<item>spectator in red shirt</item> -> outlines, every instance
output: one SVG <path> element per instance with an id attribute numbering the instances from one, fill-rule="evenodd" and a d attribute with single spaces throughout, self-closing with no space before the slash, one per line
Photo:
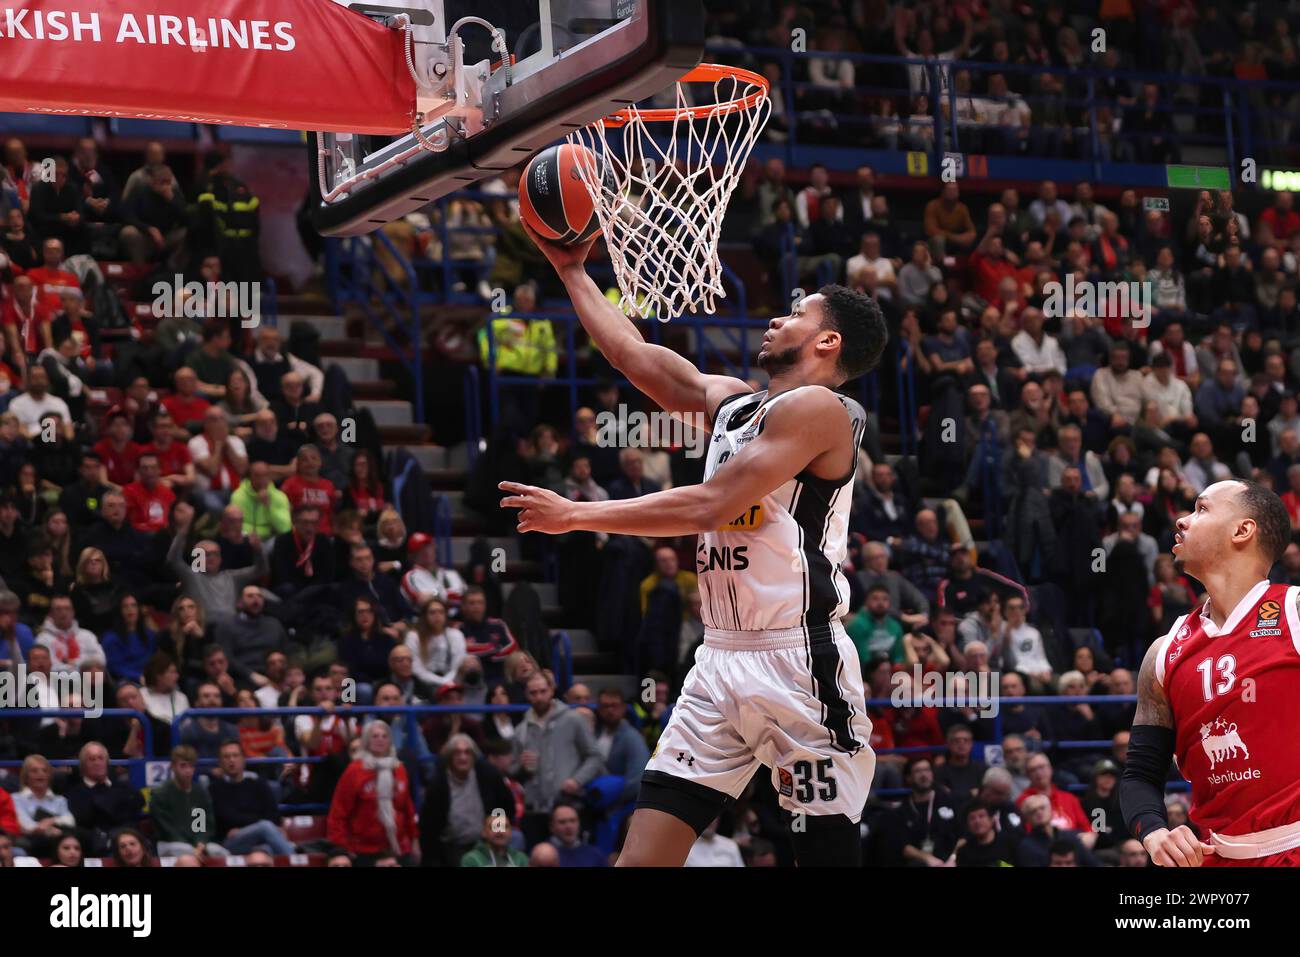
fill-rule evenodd
<path id="1" fill-rule="evenodd" d="M 51 322 L 52 314 L 47 304 L 42 301 L 32 280 L 25 274 L 14 279 L 11 296 L 4 304 L 0 319 L 3 324 L 8 352 L 25 369 L 27 356 L 34 356 L 48 348 L 53 348 Z"/>
<path id="2" fill-rule="evenodd" d="M 1269 225 L 1276 241 L 1282 243 L 1288 240 L 1291 234 L 1300 230 L 1300 214 L 1293 210 L 1293 194 L 1285 191 L 1275 193 L 1275 203 L 1260 215 L 1260 223 Z"/>
<path id="3" fill-rule="evenodd" d="M 1018 809 L 1030 795 L 1039 794 L 1049 798 L 1052 808 L 1052 825 L 1059 828 L 1077 831 L 1085 838 L 1090 835 L 1095 839 L 1089 819 L 1080 802 L 1074 795 L 1056 786 L 1052 779 L 1053 770 L 1051 762 L 1045 754 L 1039 753 L 1033 755 L 1026 764 L 1026 772 L 1029 778 L 1029 785 L 1016 800 Z M 1030 826 L 1026 822 L 1026 831 Z"/>
<path id="4" fill-rule="evenodd" d="M 43 264 L 35 269 L 27 270 L 26 274 L 33 282 L 40 300 L 52 311 L 57 311 L 61 306 L 61 298 L 65 289 L 81 291 L 80 281 L 77 275 L 62 268 L 65 259 L 63 242 L 56 238 L 47 238 L 42 246 Z"/>
<path id="5" fill-rule="evenodd" d="M 1016 267 L 1005 250 L 1001 235 L 995 233 L 992 226 L 970 258 L 970 265 L 974 280 L 974 291 L 987 302 L 992 303 L 1000 298 L 998 288 L 1003 279 L 1009 277 L 1017 279 Z"/>
<path id="6" fill-rule="evenodd" d="M 138 458 L 138 478 L 124 487 L 123 492 L 128 506 L 128 521 L 137 530 L 146 533 L 155 533 L 166 527 L 172 504 L 176 498 L 175 493 L 165 484 L 161 483 L 161 471 L 157 453 L 145 452 Z"/>
<path id="7" fill-rule="evenodd" d="M 105 481 L 112 486 L 123 487 L 134 481 L 142 448 L 131 439 L 132 425 L 128 416 L 122 412 L 111 416 L 107 424 L 107 436 L 94 445 L 94 451 L 99 455 L 104 466 Z"/>
<path id="8" fill-rule="evenodd" d="M 335 789 L 328 817 L 327 836 L 331 842 L 363 860 L 394 854 L 406 864 L 418 864 L 420 856 L 415 810 L 405 769 L 397 757 L 388 724 L 374 720 L 362 729 L 357 757 L 347 768 Z"/>
<path id="9" fill-rule="evenodd" d="M 142 454 L 147 453 L 157 456 L 160 470 L 160 482 L 178 494 L 184 494 L 195 482 L 196 472 L 186 443 L 178 440 L 176 422 L 166 408 L 161 408 L 154 417 L 151 426 L 153 441 L 142 447 Z"/>
<path id="10" fill-rule="evenodd" d="M 187 367 L 180 367 L 174 374 L 175 393 L 163 400 L 163 404 L 178 425 L 192 432 L 197 432 L 211 403 L 197 392 L 199 381 L 195 371 Z"/>
<path id="11" fill-rule="evenodd" d="M 313 445 L 303 445 L 296 455 L 296 472 L 282 483 L 281 489 L 288 498 L 292 508 L 296 509 L 301 505 L 309 505 L 320 509 L 320 533 L 328 535 L 332 534 L 332 518 L 334 507 L 341 494 L 329 480 L 320 476 L 322 462 L 319 451 Z"/>

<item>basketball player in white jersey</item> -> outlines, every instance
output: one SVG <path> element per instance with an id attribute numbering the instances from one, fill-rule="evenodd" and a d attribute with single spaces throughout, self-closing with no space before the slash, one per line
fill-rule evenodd
<path id="1" fill-rule="evenodd" d="M 592 243 L 566 247 L 548 243 L 528 230 L 562 278 L 582 324 L 605 357 L 638 388 L 666 410 L 708 418 L 712 434 L 703 483 L 620 501 L 578 504 L 546 490 L 504 481 L 502 507 L 518 508 L 518 530 L 558 534 L 579 530 L 654 537 L 698 534 L 697 564 L 706 638 L 647 768 L 619 865 L 681 865 L 699 834 L 742 792 L 760 764 L 767 765 L 783 808 L 792 813 L 792 841 L 800 865 L 856 865 L 861 861 L 858 825 L 875 768 L 859 662 L 839 620 L 847 613 L 849 588 L 842 573 L 856 456 L 867 416 L 859 404 L 832 390 L 877 365 L 888 335 L 878 305 L 869 297 L 840 286 L 827 286 L 770 323 L 756 362 L 771 376 L 767 391 L 755 393 L 739 378 L 703 374 L 676 352 L 647 342 L 586 273 L 583 264 Z"/>

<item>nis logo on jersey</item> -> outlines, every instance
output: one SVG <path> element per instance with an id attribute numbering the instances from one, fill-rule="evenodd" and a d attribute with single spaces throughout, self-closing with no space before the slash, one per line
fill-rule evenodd
<path id="1" fill-rule="evenodd" d="M 702 541 L 697 548 L 697 574 L 715 570 L 739 571 L 749 568 L 749 559 L 747 555 L 747 546 L 736 546 L 706 547 Z"/>

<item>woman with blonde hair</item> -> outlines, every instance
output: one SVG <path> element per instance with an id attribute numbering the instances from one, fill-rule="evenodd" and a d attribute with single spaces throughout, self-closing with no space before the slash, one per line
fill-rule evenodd
<path id="1" fill-rule="evenodd" d="M 525 651 L 517 651 L 506 657 L 503 667 L 505 684 L 511 700 L 515 703 L 527 703 L 526 686 L 529 679 L 541 670 L 539 664 L 533 656 Z"/>
<path id="2" fill-rule="evenodd" d="M 75 569 L 75 579 L 70 592 L 78 624 L 97 635 L 101 635 L 111 628 L 117 613 L 121 589 L 112 579 L 108 561 L 104 553 L 99 548 L 87 547 L 80 552 Z"/>
<path id="3" fill-rule="evenodd" d="M 24 759 L 19 776 L 21 790 L 12 797 L 21 833 L 21 841 L 32 855 L 38 857 L 48 857 L 65 835 L 71 832 L 77 826 L 66 798 L 55 794 L 51 789 L 53 770 L 49 761 L 42 755 L 31 755 Z"/>
<path id="4" fill-rule="evenodd" d="M 182 595 L 175 600 L 170 611 L 168 630 L 159 638 L 159 648 L 170 656 L 177 664 L 183 678 L 197 678 L 203 676 L 203 648 L 207 644 L 205 614 L 202 607 L 193 598 Z"/>
<path id="5" fill-rule="evenodd" d="M 327 836 L 329 841 L 366 863 L 390 854 L 396 855 L 404 864 L 418 864 L 420 855 L 415 809 L 406 771 L 397 756 L 389 725 L 377 720 L 365 725 L 360 734 L 355 758 L 348 766 L 335 789 L 327 820 Z"/>
<path id="6" fill-rule="evenodd" d="M 400 575 L 407 557 L 406 551 L 407 529 L 396 508 L 388 507 L 381 512 L 377 521 L 377 538 L 374 550 L 377 571 Z"/>
<path id="7" fill-rule="evenodd" d="M 467 653 L 466 639 L 459 629 L 448 625 L 447 604 L 437 597 L 427 600 L 421 607 L 413 628 L 405 634 L 404 644 L 412 650 L 414 658 L 413 671 L 417 678 L 436 689 L 444 684 L 454 681 L 460 665 Z"/>

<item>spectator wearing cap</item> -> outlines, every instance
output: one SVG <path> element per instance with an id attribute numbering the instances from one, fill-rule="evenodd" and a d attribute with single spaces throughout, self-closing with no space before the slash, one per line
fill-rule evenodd
<path id="1" fill-rule="evenodd" d="M 401 592 L 411 607 L 419 607 L 431 598 L 439 598 L 446 602 L 452 613 L 456 611 L 466 591 L 466 583 L 455 570 L 439 567 L 436 552 L 436 543 L 432 536 L 422 532 L 417 532 L 411 535 L 407 543 L 407 552 L 410 563 L 409 569 L 401 578 Z"/>
<path id="2" fill-rule="evenodd" d="M 482 724 L 477 718 L 463 712 L 433 713 L 424 723 L 424 737 L 431 751 L 439 752 L 450 738 L 457 734 L 466 734 L 477 743 L 481 745 L 484 739 Z M 431 703 L 442 706 L 454 707 L 465 705 L 464 685 L 458 682 L 448 682 L 437 689 Z"/>
<path id="3" fill-rule="evenodd" d="M 527 681 L 526 691 L 530 708 L 517 728 L 513 743 L 514 757 L 510 772 L 524 785 L 528 813 L 524 826 L 525 834 L 537 838 L 545 826 L 548 814 L 561 797 L 580 798 L 587 784 L 599 775 L 602 769 L 601 757 L 588 724 L 573 710 L 555 699 L 554 682 L 547 673 L 536 673 Z"/>
<path id="4" fill-rule="evenodd" d="M 452 866 L 473 848 L 478 839 L 484 818 L 495 819 L 508 840 L 516 820 L 514 798 L 503 776 L 483 755 L 478 744 L 468 734 L 458 733 L 450 736 L 439 751 L 439 761 L 426 791 L 420 815 L 420 841 L 423 851 L 423 861 L 428 866 Z"/>
<path id="5" fill-rule="evenodd" d="M 388 725 L 376 720 L 362 728 L 358 756 L 348 766 L 335 789 L 328 816 L 327 831 L 329 840 L 364 862 L 372 862 L 381 855 L 393 854 L 407 864 L 418 864 L 420 857 L 416 816 L 405 769 L 397 757 Z"/>

